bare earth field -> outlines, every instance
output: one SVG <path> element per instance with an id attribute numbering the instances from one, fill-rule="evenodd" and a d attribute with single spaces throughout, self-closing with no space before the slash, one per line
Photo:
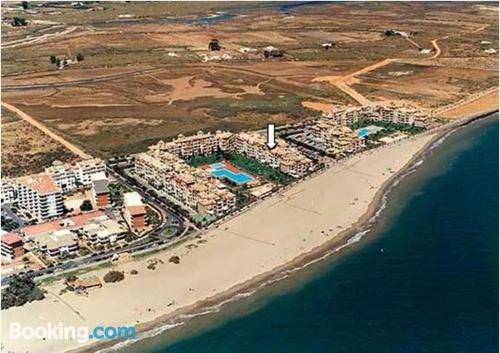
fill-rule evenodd
<path id="1" fill-rule="evenodd" d="M 56 160 L 71 162 L 77 159 L 77 157 L 27 122 L 16 117 L 15 115 L 7 113 L 2 109 L 1 155 L 2 159 L 2 176 L 19 176 L 30 173 L 41 172 L 47 166 Z"/>
<path id="2" fill-rule="evenodd" d="M 437 3 L 356 3 L 311 5 L 284 10 L 270 4 L 200 3 L 195 6 L 185 3 L 126 4 L 101 2 L 90 11 L 64 7 L 31 9 L 32 13 L 26 13 L 14 6 L 2 6 L 3 17 L 22 16 L 32 21 L 26 28 L 14 28 L 7 24 L 2 24 L 2 74 L 3 100 L 14 105 L 87 152 L 103 157 L 140 151 L 155 141 L 199 130 L 229 129 L 235 131 L 259 128 L 270 122 L 285 123 L 316 116 L 329 107 L 341 104 L 362 104 L 382 100 L 403 100 L 425 109 L 436 109 L 472 94 L 498 85 L 498 55 L 484 52 L 490 48 L 498 50 L 498 8 L 470 3 L 459 4 Z M 59 70 L 49 59 L 51 55 L 72 59 L 81 52 L 85 59 Z M 282 58 L 263 59 L 262 49 L 270 44 L 286 51 Z M 410 38 L 383 35 L 388 28 L 412 33 Z M 220 40 L 222 51 L 208 51 L 208 42 L 214 37 Z M 321 43 L 334 42 L 331 50 L 322 50 Z M 419 53 L 419 48 L 430 49 L 429 53 Z M 245 54 L 240 48 L 255 49 Z"/>

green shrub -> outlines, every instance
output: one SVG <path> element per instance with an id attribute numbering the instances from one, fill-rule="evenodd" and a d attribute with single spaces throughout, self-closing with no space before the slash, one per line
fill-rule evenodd
<path id="1" fill-rule="evenodd" d="M 104 282 L 109 283 L 113 283 L 121 281 L 125 278 L 125 276 L 123 272 L 111 270 L 104 276 Z"/>
<path id="2" fill-rule="evenodd" d="M 13 276 L 8 287 L 2 291 L 1 306 L 2 310 L 15 306 L 21 306 L 26 303 L 38 300 L 41 300 L 45 298 L 45 291 L 44 291 L 38 287 L 31 277 L 27 276 Z"/>

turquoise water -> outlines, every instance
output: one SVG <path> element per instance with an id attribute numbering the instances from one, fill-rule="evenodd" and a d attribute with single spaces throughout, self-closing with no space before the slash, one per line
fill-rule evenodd
<path id="1" fill-rule="evenodd" d="M 336 256 L 301 271 L 260 294 L 240 301 L 211 316 L 192 320 L 181 330 L 164 333 L 127 349 L 127 353 L 235 353 L 265 352 L 280 353 L 355 353 L 416 352 L 459 353 L 498 352 L 498 120 L 488 118 L 452 134 L 426 157 L 425 162 L 410 176 L 402 180 L 389 196 L 388 205 L 372 230 L 360 241 Z"/>
<path id="2" fill-rule="evenodd" d="M 359 129 L 357 132 L 359 137 L 364 137 L 371 134 L 374 134 L 382 130 L 384 130 L 384 128 L 377 126 L 371 125 L 364 128 Z"/>
<path id="3" fill-rule="evenodd" d="M 363 137 L 370 134 L 372 132 L 368 129 L 364 128 L 358 131 L 358 135 L 359 137 Z"/>
<path id="4" fill-rule="evenodd" d="M 249 182 L 253 180 L 253 178 L 247 174 L 243 172 L 235 173 L 225 168 L 224 163 L 215 163 L 210 165 L 213 169 L 210 173 L 214 176 L 220 178 L 224 177 L 233 182 L 237 184 L 243 184 Z"/>

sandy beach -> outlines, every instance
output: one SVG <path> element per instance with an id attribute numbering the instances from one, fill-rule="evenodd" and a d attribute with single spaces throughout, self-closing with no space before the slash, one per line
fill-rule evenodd
<path id="1" fill-rule="evenodd" d="M 61 322 L 69 326 L 85 326 L 89 327 L 113 325 L 119 326 L 138 325 L 144 329 L 161 319 L 189 310 L 207 300 L 216 300 L 264 278 L 283 266 L 300 260 L 321 248 L 341 243 L 351 228 L 364 220 L 364 215 L 370 214 L 375 200 L 383 186 L 432 140 L 435 134 L 423 134 L 416 137 L 358 155 L 343 161 L 322 173 L 306 180 L 258 204 L 251 209 L 195 238 L 162 253 L 138 260 L 133 260 L 114 266 L 118 270 L 125 271 L 126 277 L 124 281 L 90 291 L 88 297 L 69 293 L 58 296 L 63 284 L 58 282 L 46 287 L 48 294 L 46 300 L 3 311 L 2 340 L 5 351 L 24 352 L 64 352 L 70 350 L 88 348 L 90 342 L 84 345 L 75 341 L 65 340 L 10 340 L 7 331 L 10 322 L 18 322 L 24 326 L 47 326 L 48 321 L 55 325 Z M 152 259 L 160 261 L 154 271 L 146 268 Z M 180 256 L 180 264 L 168 263 L 169 258 L 173 255 Z M 93 272 L 102 277 L 109 269 Z M 132 269 L 138 270 L 137 276 L 129 274 Z"/>

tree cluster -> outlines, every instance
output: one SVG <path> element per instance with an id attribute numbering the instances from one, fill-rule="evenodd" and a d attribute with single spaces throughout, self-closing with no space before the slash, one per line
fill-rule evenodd
<path id="1" fill-rule="evenodd" d="M 45 298 L 45 292 L 39 288 L 30 276 L 13 276 L 8 287 L 2 291 L 1 305 L 2 309 L 5 309 L 16 306 L 21 306 L 26 303 L 31 302 L 37 300 L 41 300 Z"/>

